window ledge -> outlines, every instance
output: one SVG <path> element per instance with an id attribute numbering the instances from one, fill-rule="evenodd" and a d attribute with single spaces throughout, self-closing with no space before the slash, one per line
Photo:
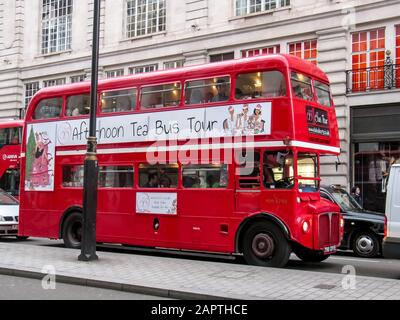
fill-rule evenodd
<path id="1" fill-rule="evenodd" d="M 69 50 L 54 52 L 53 53 L 41 54 L 36 55 L 35 59 L 36 58 L 45 58 L 57 56 L 60 56 L 64 54 L 71 54 L 72 52 L 72 51 L 70 48 Z"/>
<path id="2" fill-rule="evenodd" d="M 149 34 L 144 35 L 135 37 L 127 38 L 120 40 L 120 43 L 133 42 L 137 40 L 147 39 L 148 38 L 152 38 L 157 36 L 166 35 L 167 32 L 165 31 L 161 31 L 163 32 L 160 32 Z"/>
<path id="3" fill-rule="evenodd" d="M 229 22 L 239 20 L 243 20 L 250 19 L 256 17 L 267 15 L 272 15 L 277 12 L 286 11 L 288 11 L 292 9 L 292 7 L 290 6 L 287 6 L 275 9 L 274 9 L 248 14 L 243 15 L 239 16 L 234 16 L 228 19 Z"/>

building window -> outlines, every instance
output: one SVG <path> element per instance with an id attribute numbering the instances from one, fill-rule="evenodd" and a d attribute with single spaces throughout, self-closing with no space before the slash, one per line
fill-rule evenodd
<path id="1" fill-rule="evenodd" d="M 275 54 L 280 53 L 280 48 L 279 44 L 274 46 L 265 47 L 261 48 L 253 49 L 242 50 L 241 53 L 241 57 L 244 58 L 262 55 L 271 54 Z"/>
<path id="2" fill-rule="evenodd" d="M 290 0 L 236 0 L 235 7 L 236 16 L 241 16 L 261 12 L 273 10 L 284 7 L 290 6 Z"/>
<path id="3" fill-rule="evenodd" d="M 140 74 L 144 73 L 153 72 L 158 70 L 158 65 L 156 64 L 152 64 L 154 65 L 141 66 L 137 67 L 133 67 L 129 68 L 129 74 Z"/>
<path id="4" fill-rule="evenodd" d="M 75 83 L 84 82 L 86 79 L 86 75 L 84 74 L 80 75 L 70 77 L 70 81 L 71 83 Z"/>
<path id="5" fill-rule="evenodd" d="M 64 85 L 66 83 L 66 79 L 64 78 L 59 78 L 61 79 L 57 79 L 47 80 L 43 81 L 43 86 L 44 88 L 56 86 L 60 85 Z"/>
<path id="6" fill-rule="evenodd" d="M 71 49 L 72 27 L 72 0 L 42 0 L 42 23 L 41 48 L 42 54 L 46 54 L 64 51 Z"/>
<path id="7" fill-rule="evenodd" d="M 166 0 L 126 0 L 127 8 L 127 27 L 126 31 L 127 38 L 132 38 L 149 34 L 165 31 L 166 29 Z"/>
<path id="8" fill-rule="evenodd" d="M 317 64 L 317 57 L 318 53 L 317 48 L 317 40 L 305 40 L 307 41 L 302 41 L 289 44 L 289 54 L 299 57 L 299 58 L 307 60 L 315 64 Z"/>
<path id="9" fill-rule="evenodd" d="M 184 63 L 184 61 L 182 60 L 176 60 L 178 61 L 173 61 L 165 62 L 164 65 L 164 70 L 180 68 L 183 67 Z"/>
<path id="10" fill-rule="evenodd" d="M 360 32 L 352 34 L 352 80 L 353 92 L 378 89 L 384 89 L 384 83 L 385 45 L 385 28 L 368 31 Z"/>
<path id="11" fill-rule="evenodd" d="M 231 52 L 227 53 L 223 53 L 214 55 L 210 55 L 210 62 L 212 63 L 216 62 L 220 62 L 229 60 L 233 60 L 234 58 L 234 52 Z"/>
<path id="12" fill-rule="evenodd" d="M 25 106 L 26 108 L 29 104 L 32 98 L 40 89 L 40 87 L 39 82 L 31 82 L 33 83 L 29 83 L 25 84 Z"/>
<path id="13" fill-rule="evenodd" d="M 124 69 L 116 69 L 118 70 L 114 70 L 106 71 L 106 77 L 108 78 L 112 78 L 124 76 Z"/>

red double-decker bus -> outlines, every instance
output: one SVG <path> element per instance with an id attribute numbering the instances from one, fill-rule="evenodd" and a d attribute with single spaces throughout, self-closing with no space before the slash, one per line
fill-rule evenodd
<path id="1" fill-rule="evenodd" d="M 19 197 L 20 175 L 20 157 L 21 149 L 22 131 L 24 123 L 22 120 L 0 120 L 0 189 L 2 189 L 8 193 L 16 197 Z"/>
<path id="2" fill-rule="evenodd" d="M 145 247 L 151 247 L 230 254 L 242 254 L 249 264 L 279 267 L 286 265 L 291 251 L 307 261 L 322 261 L 335 251 L 341 240 L 341 218 L 338 207 L 319 197 L 321 155 L 336 155 L 340 154 L 337 120 L 327 77 L 318 67 L 295 57 L 283 55 L 271 55 L 105 80 L 100 82 L 97 126 L 99 178 L 97 225 L 97 242 L 114 243 Z M 64 240 L 66 247 L 79 248 L 81 240 L 82 219 L 83 167 L 89 124 L 89 82 L 40 90 L 33 98 L 27 111 L 23 143 L 21 178 L 20 235 Z"/>

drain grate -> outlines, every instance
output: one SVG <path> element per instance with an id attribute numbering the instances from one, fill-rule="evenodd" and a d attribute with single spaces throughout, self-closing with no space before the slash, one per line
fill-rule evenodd
<path id="1" fill-rule="evenodd" d="M 316 289 L 328 290 L 332 290 L 337 287 L 334 285 L 321 284 L 314 287 Z"/>

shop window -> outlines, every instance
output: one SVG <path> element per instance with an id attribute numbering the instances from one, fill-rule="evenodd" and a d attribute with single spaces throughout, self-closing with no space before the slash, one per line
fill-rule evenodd
<path id="1" fill-rule="evenodd" d="M 282 73 L 278 71 L 268 71 L 266 72 L 259 72 L 243 74 L 239 74 L 237 78 L 235 91 L 235 95 L 236 99 L 242 100 L 256 98 L 270 98 L 282 96 L 286 96 L 286 82 L 284 77 Z"/>
<path id="2" fill-rule="evenodd" d="M 227 165 L 192 165 L 183 167 L 183 184 L 184 188 L 193 189 L 197 188 L 202 189 L 225 188 L 228 186 L 228 169 Z"/>
<path id="3" fill-rule="evenodd" d="M 151 188 L 155 189 L 160 188 L 177 188 L 178 184 L 178 165 L 155 165 L 155 166 L 143 164 L 139 166 L 139 186 L 142 188 Z"/>
<path id="4" fill-rule="evenodd" d="M 180 102 L 181 96 L 181 84 L 178 82 L 174 83 L 155 86 L 145 87 L 141 88 L 141 109 L 165 108 L 164 107 L 178 106 Z"/>
<path id="5" fill-rule="evenodd" d="M 63 187 L 74 188 L 81 188 L 83 187 L 84 177 L 84 166 L 80 165 L 72 165 L 70 166 L 64 166 L 62 170 L 63 176 L 63 178 L 62 183 Z"/>
<path id="6" fill-rule="evenodd" d="M 124 89 L 122 90 L 118 90 L 103 92 L 101 95 L 101 112 L 103 113 L 124 112 L 134 110 L 136 109 L 137 93 L 137 89 Z"/>
<path id="7" fill-rule="evenodd" d="M 328 106 L 329 107 L 332 105 L 331 100 L 330 87 L 327 85 L 323 83 L 316 81 L 315 82 L 315 90 L 317 98 L 318 103 L 324 106 Z"/>
<path id="8" fill-rule="evenodd" d="M 229 77 L 219 77 L 215 78 L 206 79 L 190 81 L 186 82 L 185 89 L 185 105 L 191 105 L 205 103 L 218 102 L 225 101 L 229 100 L 231 82 Z"/>
<path id="9" fill-rule="evenodd" d="M 104 166 L 99 168 L 99 188 L 132 188 L 134 180 L 134 171 L 133 167 L 125 166 Z"/>
<path id="10" fill-rule="evenodd" d="M 87 94 L 83 95 L 81 95 L 71 96 L 67 98 L 66 115 L 66 116 L 71 117 L 75 117 L 79 116 L 88 115 L 90 112 L 90 96 Z"/>
<path id="11" fill-rule="evenodd" d="M 300 73 L 298 73 L 292 72 L 292 84 L 294 95 L 297 98 L 304 99 L 302 100 L 312 101 L 314 100 L 311 82 L 311 78 L 308 77 Z"/>
<path id="12" fill-rule="evenodd" d="M 294 171 L 293 154 L 289 151 L 275 151 L 271 152 L 265 152 L 263 156 L 263 186 L 267 189 L 290 189 L 294 187 Z"/>
<path id="13" fill-rule="evenodd" d="M 58 118 L 61 114 L 63 99 L 61 98 L 53 98 L 51 99 L 46 99 L 41 101 L 37 106 L 34 112 L 33 118 L 36 120 Z"/>

